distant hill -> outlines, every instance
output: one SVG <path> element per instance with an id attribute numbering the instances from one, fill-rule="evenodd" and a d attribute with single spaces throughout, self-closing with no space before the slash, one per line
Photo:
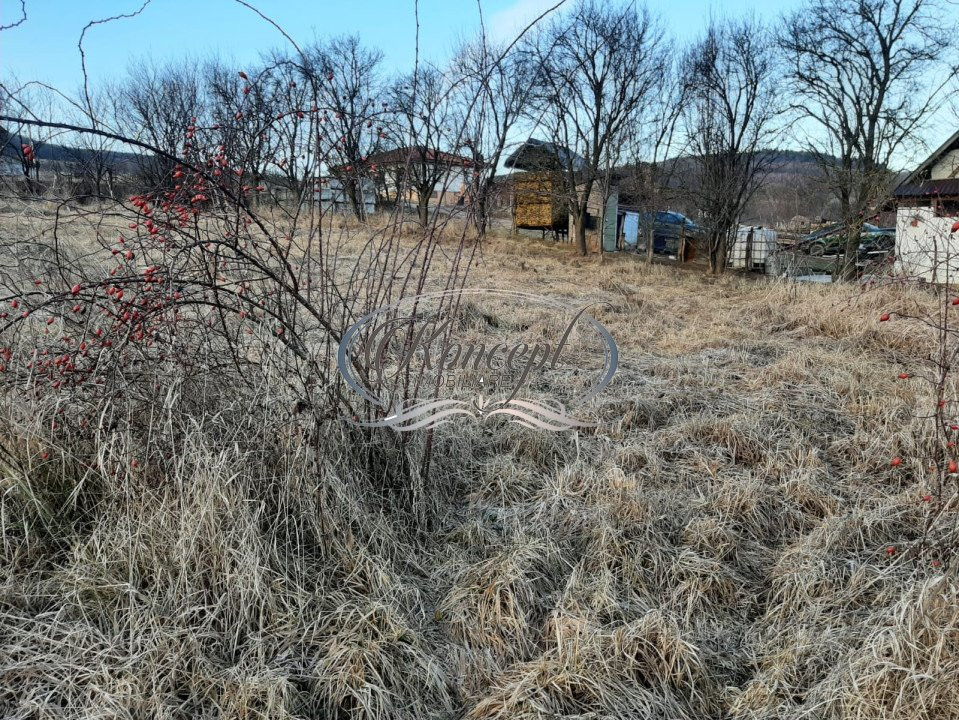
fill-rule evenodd
<path id="1" fill-rule="evenodd" d="M 56 143 L 41 143 L 36 149 L 36 156 L 41 163 L 52 163 L 66 167 L 70 165 L 84 165 L 97 160 L 98 151 L 88 148 L 78 148 Z M 18 158 L 23 144 L 30 141 L 17 134 L 10 134 L 5 132 L 0 135 L 0 157 L 5 158 L 1 166 L 4 173 L 19 172 L 19 169 L 10 163 Z M 120 174 L 132 173 L 136 170 L 138 157 L 135 153 L 111 150 L 103 150 L 101 161 L 115 173 Z"/>
<path id="2" fill-rule="evenodd" d="M 768 150 L 761 151 L 764 163 L 769 162 L 769 170 L 760 187 L 748 205 L 742 219 L 746 223 L 784 228 L 795 220 L 797 225 L 839 220 L 838 202 L 825 184 L 818 158 L 812 152 L 799 150 Z M 667 189 L 666 209 L 678 210 L 691 217 L 697 217 L 695 200 L 684 191 L 694 170 L 694 156 L 680 156 L 664 163 L 658 175 Z M 637 167 L 619 168 L 617 174 L 624 178 L 639 178 Z"/>
<path id="3" fill-rule="evenodd" d="M 819 222 L 837 220 L 839 216 L 839 205 L 823 181 L 823 176 L 818 157 L 809 151 L 779 150 L 777 151 L 764 151 L 770 155 L 771 168 L 760 187 L 747 207 L 743 218 L 745 222 L 782 227 L 789 225 L 795 219 L 805 218 L 814 224 Z"/>

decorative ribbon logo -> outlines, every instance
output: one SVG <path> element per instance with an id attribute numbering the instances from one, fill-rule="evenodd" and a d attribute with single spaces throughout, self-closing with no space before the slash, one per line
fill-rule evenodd
<path id="1" fill-rule="evenodd" d="M 557 431 L 596 425 L 570 414 L 581 409 L 610 383 L 618 365 L 618 347 L 607 329 L 587 312 L 592 306 L 573 308 L 555 299 L 514 291 L 487 289 L 466 289 L 417 295 L 377 309 L 351 326 L 340 343 L 337 360 L 340 373 L 350 388 L 372 406 L 369 419 L 352 418 L 355 423 L 368 427 L 389 427 L 402 432 L 434 427 L 464 416 L 480 422 L 497 415 L 530 428 Z"/>

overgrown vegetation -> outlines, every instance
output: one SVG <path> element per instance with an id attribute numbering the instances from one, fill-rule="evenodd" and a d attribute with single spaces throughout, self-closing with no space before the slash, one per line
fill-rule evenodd
<path id="1" fill-rule="evenodd" d="M 734 156 L 758 150 L 765 125 L 718 109 L 737 84 L 716 86 L 723 66 L 741 68 L 748 106 L 771 91 L 770 43 L 750 44 L 754 25 L 716 25 L 688 56 L 686 82 L 656 75 L 674 69 L 652 16 L 584 1 L 543 30 L 498 48 L 483 38 L 466 46 L 448 73 L 426 64 L 389 83 L 376 74 L 380 56 L 350 37 L 266 56 L 256 69 L 139 66 L 119 92 L 104 97 L 85 83 L 75 118 L 46 118 L 19 88 L 5 92 L 3 118 L 51 139 L 56 132 L 85 140 L 91 158 L 120 146 L 137 152 L 136 191 L 122 196 L 102 166 L 91 177 L 88 197 L 41 198 L 36 142 L 20 145 L 27 197 L 3 196 L 0 223 L 0 716 L 19 719 L 104 716 L 191 718 L 737 718 L 959 718 L 959 518 L 954 313 L 959 312 L 948 286 L 931 289 L 890 277 L 884 284 L 819 286 L 669 271 L 625 253 L 593 259 L 499 233 L 491 221 L 497 159 L 528 105 L 590 149 L 578 171 L 571 154 L 564 192 L 585 202 L 619 159 L 620 141 L 642 145 L 650 121 L 659 159 L 667 159 L 678 122 L 713 130 L 714 151 Z M 450 299 L 465 287 L 522 290 L 589 306 L 620 346 L 620 371 L 596 402 L 597 428 L 545 433 L 494 416 L 406 434 L 364 424 L 388 413 L 350 391 L 337 371 L 336 352 L 347 328 L 379 307 L 434 290 Z M 702 178 L 716 177 L 723 222 L 732 227 L 757 174 L 734 157 L 719 160 L 700 156 Z M 641 46 L 617 45 L 613 83 L 587 64 L 624 26 Z M 426 197 L 444 186 L 453 166 L 468 173 L 460 212 Z M 376 177 L 396 194 L 386 211 L 367 213 L 363 183 Z M 561 95 L 589 87 L 618 88 L 613 97 L 596 97 L 564 116 Z M 693 102 L 657 120 L 649 118 L 656 89 Z M 431 378 L 399 373 L 398 396 L 428 398 Z M 523 326 L 522 304 L 477 323 Z M 334 179 L 343 193 L 340 210 L 312 199 Z M 375 153 L 405 149 L 406 160 L 379 174 Z M 425 161 L 434 151 L 469 153 L 444 168 Z M 721 125 L 753 138 L 730 148 Z"/>
<path id="2" fill-rule="evenodd" d="M 582 297 L 578 279 L 587 268 L 598 283 L 591 296 L 611 303 L 598 317 L 618 339 L 625 360 L 599 411 L 613 424 L 578 436 L 537 432 L 499 423 L 446 426 L 436 432 L 434 462 L 415 498 L 383 481 L 382 448 L 348 434 L 343 425 L 297 413 L 291 396 L 267 369 L 256 383 L 237 383 L 230 366 L 196 377 L 177 371 L 155 376 L 163 391 L 133 388 L 83 419 L 63 393 L 30 397 L 8 384 L 4 409 L 1 707 L 7 717 L 61 717 L 103 712 L 130 717 L 511 717 L 803 717 L 938 718 L 955 716 L 959 700 L 955 558 L 917 550 L 928 517 L 944 530 L 956 524 L 920 466 L 891 466 L 890 456 L 916 454 L 929 429 L 915 411 L 932 395 L 920 381 L 898 379 L 903 364 L 926 353 L 935 341 L 902 322 L 879 322 L 874 307 L 931 302 L 919 291 L 763 284 L 731 279 L 716 283 L 623 259 L 582 266 L 551 250 L 492 240 L 474 272 L 477 284 L 506 276 L 511 286 L 535 289 L 547 282 L 559 296 Z"/>

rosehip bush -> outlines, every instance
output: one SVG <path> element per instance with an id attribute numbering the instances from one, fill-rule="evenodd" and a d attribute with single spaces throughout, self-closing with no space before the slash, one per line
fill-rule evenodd
<path id="1" fill-rule="evenodd" d="M 314 188 L 342 138 L 323 132 L 336 108 L 323 106 L 317 85 L 323 78 L 286 62 L 255 76 L 240 70 L 234 94 L 218 94 L 220 104 L 207 120 L 194 116 L 182 130 L 177 154 L 96 126 L 72 130 L 106 136 L 161 158 L 168 169 L 159 185 L 90 211 L 54 210 L 50 240 L 15 239 L 0 249 L 0 383 L 31 405 L 54 408 L 58 419 L 48 444 L 63 436 L 64 428 L 102 428 L 106 412 L 132 434 L 136 455 L 114 465 L 142 472 L 171 456 L 176 438 L 161 438 L 151 431 L 158 415 L 176 410 L 197 416 L 231 408 L 239 414 L 254 401 L 267 421 L 308 419 L 315 427 L 338 423 L 344 415 L 364 419 L 372 410 L 342 390 L 335 364 L 335 350 L 348 325 L 375 308 L 422 289 L 438 271 L 442 288 L 460 287 L 470 266 L 465 229 L 446 251 L 442 268 L 431 263 L 441 236 L 432 225 L 419 237 L 402 241 L 405 220 L 400 209 L 377 226 L 334 224 L 314 199 Z M 409 440 L 378 431 L 350 429 L 358 452 L 377 444 L 406 446 Z M 286 179 L 269 187 L 263 181 L 268 167 L 282 168 Z M 290 99 L 285 107 L 263 103 L 263 89 L 270 86 L 270 96 Z M 365 114 L 353 120 L 364 127 L 372 122 Z M 405 474 L 404 464 L 390 463 L 395 473 Z"/>
<path id="2" fill-rule="evenodd" d="M 906 367 L 898 376 L 899 380 L 917 383 L 918 396 L 927 406 L 919 412 L 923 430 L 916 443 L 917 453 L 910 457 L 893 457 L 890 464 L 897 472 L 920 473 L 925 489 L 916 500 L 925 510 L 925 518 L 919 540 L 910 547 L 910 556 L 925 566 L 947 569 L 959 562 L 959 431 L 959 386 L 956 363 L 959 358 L 959 299 L 956 294 L 954 271 L 949 260 L 951 243 L 959 241 L 954 234 L 959 231 L 959 222 L 953 223 L 948 231 L 942 231 L 940 222 L 928 227 L 926 235 L 931 247 L 940 249 L 924 258 L 923 276 L 899 278 L 896 282 L 919 289 L 929 302 L 913 302 L 881 313 L 877 321 L 891 324 L 890 331 L 915 335 L 929 340 L 933 352 L 908 358 Z M 941 282 L 927 282 L 931 276 Z"/>

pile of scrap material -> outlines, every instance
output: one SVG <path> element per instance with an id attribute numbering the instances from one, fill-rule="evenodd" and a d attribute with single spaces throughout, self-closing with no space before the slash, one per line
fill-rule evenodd
<path id="1" fill-rule="evenodd" d="M 564 229 L 568 227 L 568 210 L 563 194 L 561 177 L 559 171 L 524 172 L 515 176 L 515 223 L 517 228 L 534 229 Z"/>

